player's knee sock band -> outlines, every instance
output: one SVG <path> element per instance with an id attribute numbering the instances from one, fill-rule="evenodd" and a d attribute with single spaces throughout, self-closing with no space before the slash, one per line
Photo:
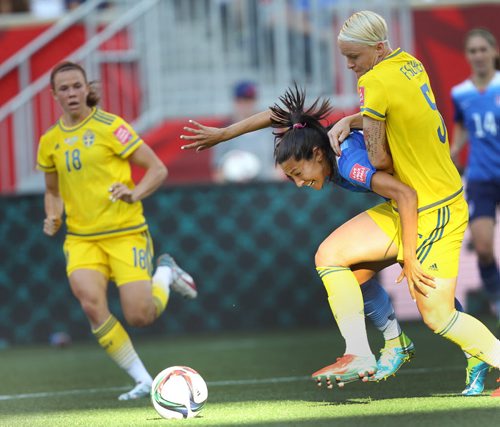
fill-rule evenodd
<path id="1" fill-rule="evenodd" d="M 117 364 L 124 369 L 128 369 L 138 356 L 133 347 L 132 343 L 128 334 L 119 321 L 111 314 L 110 317 L 99 327 L 92 331 L 97 340 L 100 345 Z"/>

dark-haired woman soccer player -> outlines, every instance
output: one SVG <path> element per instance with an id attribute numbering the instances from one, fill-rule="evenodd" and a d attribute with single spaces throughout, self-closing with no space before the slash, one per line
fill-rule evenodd
<path id="1" fill-rule="evenodd" d="M 116 363 L 130 375 L 136 384 L 130 391 L 119 396 L 119 400 L 129 400 L 149 396 L 152 379 L 134 349 L 130 337 L 120 322 L 110 313 L 107 300 L 107 286 L 110 279 L 114 280 L 118 287 L 123 314 L 128 324 L 138 327 L 148 326 L 165 310 L 171 288 L 188 298 L 196 298 L 197 292 L 192 278 L 180 268 L 167 253 L 159 257 L 157 271 L 151 281 L 153 247 L 144 215 L 141 200 L 154 192 L 166 178 L 167 171 L 163 163 L 123 119 L 96 107 L 99 97 L 87 80 L 86 73 L 80 65 L 64 61 L 52 70 L 50 81 L 53 97 L 63 110 L 62 116 L 40 139 L 37 168 L 45 173 L 45 217 L 43 231 L 50 236 L 56 234 L 62 223 L 63 210 L 66 215 L 67 232 L 64 244 L 67 272 L 72 292 L 79 301 L 95 336 L 101 346 Z M 131 177 L 131 162 L 147 170 L 136 186 Z"/>
<path id="2" fill-rule="evenodd" d="M 330 146 L 326 130 L 319 122 L 332 111 L 327 100 L 320 105 L 318 100 L 304 112 L 304 93 L 295 88 L 280 98 L 285 108 L 275 105 L 271 109 L 224 129 L 210 128 L 194 122 L 195 128 L 185 128 L 195 135 L 182 138 L 199 140 L 185 148 L 205 148 L 244 132 L 249 132 L 259 127 L 271 125 L 285 131 L 278 131 L 275 152 L 276 161 L 290 179 L 300 186 L 306 186 L 319 190 L 329 181 L 352 191 L 373 191 L 384 197 L 397 201 L 401 214 L 405 245 L 405 250 L 409 255 L 405 260 L 404 269 L 398 281 L 406 276 L 410 285 L 413 299 L 415 292 L 427 293 L 422 283 L 432 287 L 432 276 L 423 274 L 415 256 L 417 228 L 417 199 L 414 191 L 385 172 L 377 172 L 368 160 L 362 133 L 352 132 L 348 142 L 342 146 L 342 155 L 338 159 Z M 386 343 L 377 363 L 367 343 L 363 312 L 363 298 L 367 316 L 372 320 L 379 318 L 387 320 L 387 313 L 397 325 L 387 294 L 372 278 L 376 272 L 396 262 L 396 253 L 384 253 L 375 247 L 376 233 L 371 234 L 367 243 L 363 223 L 373 223 L 368 213 L 364 212 L 337 229 L 322 243 L 316 255 L 316 265 L 328 293 L 329 301 L 346 344 L 345 356 L 341 362 L 355 362 L 355 368 L 340 372 L 335 377 L 341 384 L 360 378 L 359 371 L 364 377 L 378 371 L 372 379 L 379 380 L 395 373 L 403 363 L 413 355 L 414 345 L 398 326 L 398 333 L 386 338 Z M 349 290 L 356 289 L 359 295 L 363 294 L 360 307 L 352 307 L 360 301 L 349 297 L 347 292 L 332 293 L 331 282 L 340 277 Z M 227 138 L 221 136 L 226 131 L 231 132 Z M 375 249 L 376 255 L 368 256 Z M 360 293 L 358 283 L 362 284 Z M 327 385 L 331 387 L 330 377 Z"/>
<path id="3" fill-rule="evenodd" d="M 500 61 L 497 40 L 487 29 L 477 28 L 468 32 L 465 39 L 465 55 L 473 73 L 468 79 L 453 87 L 451 92 L 455 113 L 455 122 L 451 152 L 452 159 L 456 160 L 457 155 L 468 139 L 470 146 L 469 156 L 465 174 L 467 199 L 469 206 L 469 222 L 471 237 L 478 260 L 478 267 L 483 286 L 489 299 L 500 329 L 500 278 L 498 262 L 494 249 L 496 210 L 500 203 L 500 70 Z M 468 362 L 468 384 L 463 394 L 480 394 L 484 388 L 484 382 L 489 366 L 475 357 L 469 357 Z"/>

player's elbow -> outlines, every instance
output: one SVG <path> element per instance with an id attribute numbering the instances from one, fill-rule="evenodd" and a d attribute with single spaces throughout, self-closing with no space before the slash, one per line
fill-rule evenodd
<path id="1" fill-rule="evenodd" d="M 162 163 L 161 163 L 158 168 L 158 173 L 159 179 L 162 183 L 163 182 L 167 179 L 168 175 L 168 170 L 166 166 Z"/>
<path id="2" fill-rule="evenodd" d="M 375 168 L 379 171 L 382 171 L 393 174 L 393 166 L 391 157 L 387 155 L 384 156 L 382 156 L 371 158 L 370 157 L 370 161 Z"/>
<path id="3" fill-rule="evenodd" d="M 395 197 L 394 197 L 396 202 L 398 206 L 402 206 L 403 204 L 411 209 L 417 209 L 418 203 L 418 196 L 416 191 L 412 188 L 408 186 L 404 185 L 398 191 Z"/>
<path id="4" fill-rule="evenodd" d="M 160 161 L 159 160 L 149 169 L 149 173 L 150 171 L 152 177 L 154 177 L 154 182 L 158 185 L 162 185 L 165 181 L 167 178 L 168 174 L 168 170 L 164 163 Z"/>

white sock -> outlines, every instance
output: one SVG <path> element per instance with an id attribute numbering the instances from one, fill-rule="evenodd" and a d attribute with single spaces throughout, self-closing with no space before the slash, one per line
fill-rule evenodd
<path id="1" fill-rule="evenodd" d="M 382 332 L 383 332 L 383 336 L 385 341 L 396 338 L 400 336 L 402 331 L 398 321 L 394 318 L 395 319 L 389 319 L 387 323 L 386 323 Z"/>
<path id="2" fill-rule="evenodd" d="M 127 369 L 128 374 L 134 379 L 136 383 L 140 382 L 142 383 L 151 384 L 153 380 L 151 376 L 146 369 L 139 357 L 137 357 L 131 364 Z"/>
<path id="3" fill-rule="evenodd" d="M 368 341 L 366 338 L 366 330 L 365 319 L 363 315 L 356 315 L 345 318 L 338 322 L 342 335 L 346 342 L 346 347 L 345 354 L 352 354 L 357 356 L 366 357 L 370 356 L 374 357 L 369 345 Z M 364 334 L 360 333 L 364 330 Z"/>
<path id="4" fill-rule="evenodd" d="M 162 285 L 164 289 L 167 294 L 168 295 L 170 288 L 170 286 L 173 281 L 173 272 L 171 268 L 167 266 L 161 266 L 157 267 L 156 271 L 153 276 L 153 283 L 158 282 Z"/>

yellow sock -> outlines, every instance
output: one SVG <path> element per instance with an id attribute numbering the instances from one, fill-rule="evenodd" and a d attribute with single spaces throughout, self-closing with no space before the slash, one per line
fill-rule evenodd
<path id="1" fill-rule="evenodd" d="M 467 368 L 470 369 L 482 362 L 481 360 L 476 357 L 472 356 L 467 359 Z"/>
<path id="2" fill-rule="evenodd" d="M 454 310 L 448 319 L 442 327 L 437 329 L 435 332 L 453 342 L 461 347 L 463 351 L 468 353 L 497 368 L 500 368 L 500 342 L 489 330 L 483 323 L 468 314 Z"/>
<path id="3" fill-rule="evenodd" d="M 412 342 L 410 338 L 403 332 L 397 337 L 392 339 L 386 340 L 384 344 L 384 348 L 396 348 L 400 347 L 405 348 L 409 346 Z"/>
<path id="4" fill-rule="evenodd" d="M 112 315 L 99 327 L 92 331 L 97 340 L 100 345 L 113 360 L 121 367 L 126 370 L 129 369 L 138 356 L 133 347 L 132 343 L 128 334 L 119 321 Z"/>
<path id="5" fill-rule="evenodd" d="M 152 285 L 152 289 L 153 301 L 155 305 L 156 311 L 156 315 L 157 319 L 165 310 L 169 299 L 169 293 L 166 292 L 163 286 L 153 281 Z"/>
<path id="6" fill-rule="evenodd" d="M 372 355 L 368 342 L 364 314 L 364 305 L 362 295 L 359 284 L 351 270 L 348 268 L 331 266 L 333 267 L 317 267 L 317 271 L 327 291 L 329 304 L 340 331 L 346 342 L 346 347 L 345 354 L 353 354 L 359 356 L 367 356 Z"/>

